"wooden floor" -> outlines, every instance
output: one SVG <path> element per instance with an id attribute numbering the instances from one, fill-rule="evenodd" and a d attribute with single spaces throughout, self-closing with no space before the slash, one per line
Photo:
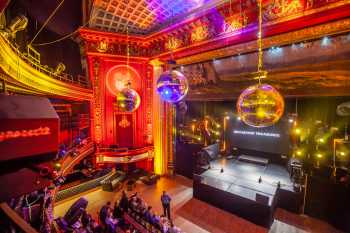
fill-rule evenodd
<path id="1" fill-rule="evenodd" d="M 192 181 L 181 176 L 177 176 L 173 178 L 162 178 L 153 186 L 149 186 L 139 183 L 133 192 L 137 191 L 140 195 L 157 213 L 161 213 L 162 209 L 160 201 L 160 197 L 163 190 L 166 190 L 170 195 L 172 199 L 172 211 L 174 223 L 185 232 L 190 233 L 287 233 L 302 233 L 306 232 L 319 233 L 338 233 L 338 231 L 326 223 L 306 216 L 296 215 L 280 209 L 277 209 L 275 216 L 275 221 L 269 230 L 249 222 L 239 217 L 219 209 L 196 199 L 192 198 Z M 89 202 L 87 209 L 96 219 L 98 210 L 108 201 L 114 202 L 120 198 L 120 192 L 115 193 L 102 191 L 101 188 L 83 195 Z M 76 197 L 69 200 L 56 204 L 55 209 L 55 217 L 63 216 L 72 203 L 80 197 Z"/>

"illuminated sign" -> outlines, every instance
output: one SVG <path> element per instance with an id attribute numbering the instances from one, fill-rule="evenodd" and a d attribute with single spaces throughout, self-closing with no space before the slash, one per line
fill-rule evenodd
<path id="1" fill-rule="evenodd" d="M 280 134 L 278 133 L 271 133 L 265 132 L 251 131 L 235 130 L 233 132 L 234 134 L 249 135 L 256 136 L 271 137 L 280 138 Z"/>
<path id="2" fill-rule="evenodd" d="M 35 137 L 39 136 L 50 135 L 51 134 L 50 129 L 49 127 L 38 127 L 40 128 L 21 130 L 9 130 L 0 132 L 0 142 L 1 142 L 12 139 L 20 138 Z"/>

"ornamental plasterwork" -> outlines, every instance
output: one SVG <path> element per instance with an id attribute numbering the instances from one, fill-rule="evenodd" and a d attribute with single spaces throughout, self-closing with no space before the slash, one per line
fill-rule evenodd
<path id="1" fill-rule="evenodd" d="M 342 20 L 307 28 L 300 30 L 286 33 L 270 37 L 263 40 L 263 47 L 268 48 L 274 46 L 278 46 L 300 42 L 307 40 L 311 40 L 322 37 L 326 35 L 330 35 L 335 34 L 341 32 L 345 32 L 350 31 L 350 18 Z M 177 60 L 177 64 L 181 65 L 195 63 L 216 58 L 224 57 L 233 55 L 255 51 L 257 50 L 257 44 L 255 40 L 250 42 L 244 43 L 202 53 L 191 56 L 185 57 Z"/>

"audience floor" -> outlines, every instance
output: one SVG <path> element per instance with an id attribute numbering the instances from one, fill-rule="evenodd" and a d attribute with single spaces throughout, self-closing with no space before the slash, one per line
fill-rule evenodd
<path id="1" fill-rule="evenodd" d="M 172 216 L 175 224 L 185 232 L 190 233 L 268 233 L 302 233 L 306 232 L 319 233 L 335 233 L 339 232 L 326 223 L 316 219 L 291 213 L 281 209 L 277 209 L 274 222 L 269 230 L 256 225 L 241 218 L 219 209 L 201 201 L 197 200 L 192 197 L 192 181 L 181 176 L 176 176 L 172 178 L 163 177 L 158 181 L 156 185 L 148 186 L 138 182 L 135 189 L 127 194 L 130 195 L 137 191 L 143 199 L 159 214 L 163 211 L 160 201 L 160 197 L 163 190 L 166 190 L 170 195 L 172 199 Z M 97 214 L 100 209 L 107 201 L 111 201 L 112 205 L 120 198 L 121 192 L 107 192 L 100 189 L 96 189 L 83 195 L 89 202 L 87 210 L 93 217 L 97 219 Z M 71 205 L 79 198 L 79 196 L 56 204 L 55 209 L 55 217 L 63 216 Z"/>

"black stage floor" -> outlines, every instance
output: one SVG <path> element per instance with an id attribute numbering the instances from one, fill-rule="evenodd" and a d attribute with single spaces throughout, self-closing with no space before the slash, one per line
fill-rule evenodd
<path id="1" fill-rule="evenodd" d="M 272 199 L 276 192 L 278 182 L 280 182 L 280 187 L 281 189 L 293 192 L 293 184 L 286 168 L 280 165 L 275 164 L 261 165 L 235 160 L 220 159 L 210 163 L 210 169 L 201 174 L 202 180 L 206 184 L 221 190 L 239 195 L 248 199 L 255 200 L 257 192 L 258 193 L 269 197 L 269 205 L 271 205 Z M 261 176 L 261 183 L 257 182 Z M 221 172 L 221 168 L 223 168 L 224 172 Z"/>
<path id="2" fill-rule="evenodd" d="M 241 161 L 234 159 L 229 160 L 225 159 L 220 159 L 210 162 L 210 168 L 199 175 L 194 176 L 194 197 L 244 218 L 259 225 L 269 228 L 273 220 L 274 211 L 278 207 L 297 213 L 301 205 L 301 195 L 293 190 L 293 183 L 286 168 L 280 165 L 274 164 L 270 164 L 262 165 Z M 261 182 L 258 181 L 261 176 Z M 280 187 L 277 186 L 280 182 Z"/>

